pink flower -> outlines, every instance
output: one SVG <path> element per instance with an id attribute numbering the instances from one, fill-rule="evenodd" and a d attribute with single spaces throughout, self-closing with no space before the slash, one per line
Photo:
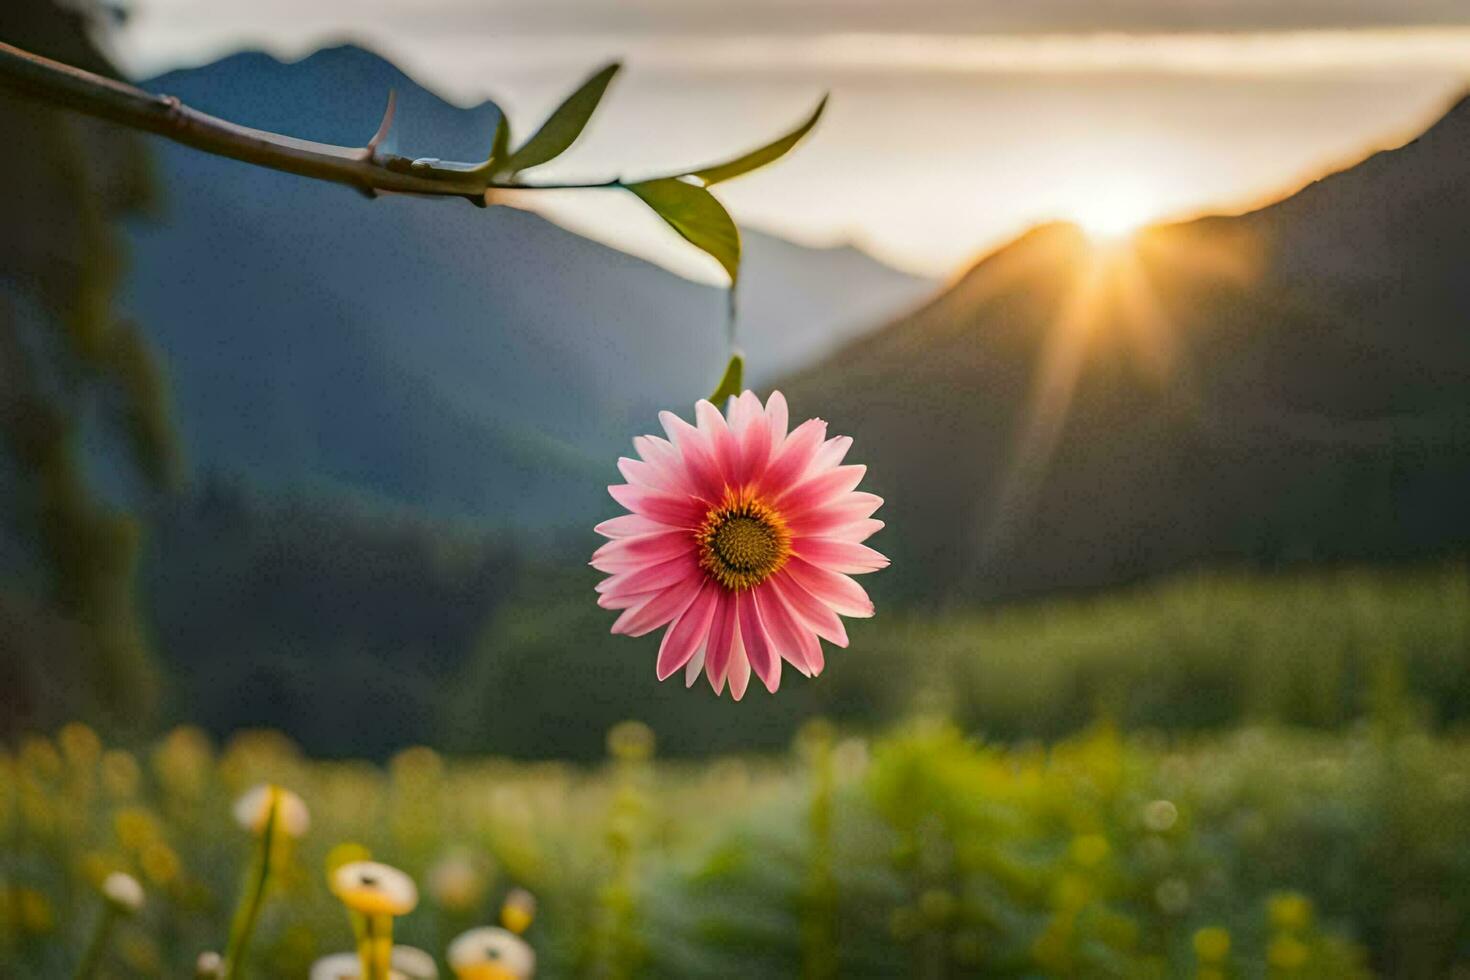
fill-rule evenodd
<path id="1" fill-rule="evenodd" d="M 870 517 L 883 502 L 878 496 L 854 490 L 867 468 L 841 464 L 853 440 L 847 437 L 826 438 L 826 422 L 812 418 L 789 432 L 785 397 L 775 391 L 764 406 L 752 391 L 730 399 L 728 418 L 707 400 L 696 404 L 697 427 L 666 411 L 659 415 L 669 440 L 647 435 L 633 440 L 641 459 L 620 458 L 618 466 L 628 483 L 609 487 L 610 495 L 632 513 L 598 524 L 596 531 L 611 540 L 596 551 L 590 565 L 609 575 L 597 587 L 601 607 L 623 610 L 611 631 L 638 637 L 666 625 L 656 665 L 660 681 L 682 668 L 691 687 L 702 669 L 718 695 L 728 681 L 735 700 L 744 696 L 752 669 L 771 692 L 778 690 L 783 659 L 805 676 L 819 675 L 825 664 L 820 638 L 844 648 L 848 641 L 840 616 L 869 617 L 875 610 L 865 591 L 849 576 L 884 568 L 889 560 L 861 543 L 884 525 Z"/>

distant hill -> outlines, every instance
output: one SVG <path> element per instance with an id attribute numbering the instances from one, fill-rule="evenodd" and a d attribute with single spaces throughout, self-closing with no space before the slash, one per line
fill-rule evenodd
<path id="1" fill-rule="evenodd" d="M 746 229 L 743 233 L 744 260 L 740 293 L 740 339 L 746 358 L 748 382 L 764 386 L 800 367 L 815 363 L 847 343 L 885 323 L 892 316 L 918 306 L 941 288 L 937 283 L 891 268 L 851 245 L 812 249 L 774 236 Z"/>
<path id="2" fill-rule="evenodd" d="M 167 201 L 161 220 L 135 226 L 125 303 L 166 355 L 189 460 L 194 470 L 239 473 L 258 486 L 341 490 L 437 514 L 483 518 L 502 525 L 561 525 L 601 507 L 613 454 L 651 423 L 655 407 L 688 404 L 705 392 L 722 366 L 724 295 L 514 209 L 477 210 L 461 202 L 358 197 L 342 188 L 240 165 L 160 142 L 154 145 Z M 484 155 L 499 112 L 493 104 L 454 107 L 369 51 L 343 45 L 288 64 L 251 52 L 142 83 L 234 121 L 330 142 L 361 144 L 375 128 L 390 88 L 399 96 L 391 147 L 401 153 L 473 160 Z M 758 377 L 796 369 L 923 297 L 932 287 L 851 249 L 805 249 L 764 235 L 748 234 L 742 333 Z"/>
<path id="3" fill-rule="evenodd" d="M 1149 229 L 1128 246 L 1096 247 L 1074 226 L 1041 227 L 986 257 L 933 303 L 855 342 L 784 386 L 796 412 L 822 415 L 859 440 L 853 456 L 870 464 L 868 483 L 888 497 L 884 548 L 897 555 L 890 583 L 927 596 L 995 598 L 1109 585 L 1199 563 L 1274 564 L 1298 560 L 1384 559 L 1464 551 L 1470 542 L 1470 160 L 1470 106 L 1461 102 L 1421 138 L 1324 179 L 1258 211 Z"/>

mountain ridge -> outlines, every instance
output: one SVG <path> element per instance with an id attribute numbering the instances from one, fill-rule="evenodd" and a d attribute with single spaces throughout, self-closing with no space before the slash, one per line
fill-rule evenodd
<path id="1" fill-rule="evenodd" d="M 688 405 L 706 392 L 724 363 L 724 295 L 515 208 L 477 210 L 457 201 L 360 198 L 341 188 L 250 167 L 161 143 L 155 151 L 170 194 L 162 219 L 132 227 L 133 266 L 123 300 L 169 359 L 187 451 L 197 469 L 236 472 L 263 486 L 342 485 L 432 512 L 531 527 L 576 524 L 600 512 L 614 457 L 666 407 Z M 389 143 L 396 152 L 464 159 L 483 157 L 500 112 L 491 102 L 458 107 L 413 80 L 385 58 L 353 45 L 338 45 L 287 63 L 262 52 L 241 52 L 200 68 L 171 72 L 143 84 L 231 121 L 325 142 L 359 146 L 377 126 L 390 88 L 399 105 Z M 750 232 L 742 293 L 743 339 L 754 352 L 751 376 L 773 375 L 807 362 L 929 290 L 930 285 L 854 252 L 808 249 Z"/>
<path id="2" fill-rule="evenodd" d="M 1034 229 L 983 257 L 930 304 L 867 335 L 784 384 L 796 412 L 820 411 L 854 437 L 875 491 L 884 494 L 895 566 L 914 569 L 902 588 L 918 596 L 999 599 L 1119 584 L 1193 565 L 1396 559 L 1462 553 L 1470 541 L 1470 520 L 1456 503 L 1470 494 L 1470 296 L 1470 107 L 1463 99 L 1423 135 L 1244 215 L 1211 217 L 1146 229 L 1121 251 L 1094 247 L 1077 228 L 1059 224 Z"/>

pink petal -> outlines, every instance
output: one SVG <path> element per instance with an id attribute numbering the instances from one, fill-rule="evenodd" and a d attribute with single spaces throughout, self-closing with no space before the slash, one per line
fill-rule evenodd
<path id="1" fill-rule="evenodd" d="M 723 481 L 715 463 L 712 444 L 700 430 L 672 412 L 664 411 L 659 414 L 660 421 L 681 455 L 684 469 L 688 475 L 693 492 L 707 500 L 716 500 L 722 495 Z"/>
<path id="2" fill-rule="evenodd" d="M 669 441 L 655 436 L 646 435 L 634 438 L 633 443 L 635 449 L 646 463 L 657 473 L 660 480 L 675 492 L 691 493 L 693 489 L 684 468 L 681 454 Z"/>
<path id="3" fill-rule="evenodd" d="M 659 593 L 651 592 L 650 593 L 609 595 L 604 593 L 599 595 L 597 601 L 598 606 L 605 609 L 618 610 L 629 609 L 645 604 Z"/>
<path id="4" fill-rule="evenodd" d="M 802 655 L 807 665 L 807 676 L 813 677 L 820 675 L 825 666 L 825 660 L 819 639 L 815 633 L 803 625 L 798 631 L 798 638 L 802 646 Z"/>
<path id="5" fill-rule="evenodd" d="M 810 472 L 823 471 L 838 466 L 849 450 L 853 442 L 852 438 L 847 436 L 838 436 L 826 441 L 815 454 L 809 468 Z"/>
<path id="6" fill-rule="evenodd" d="M 681 489 L 669 476 L 666 472 L 643 460 L 621 457 L 617 463 L 618 469 L 628 483 L 650 489 L 668 492 L 677 492 Z"/>
<path id="7" fill-rule="evenodd" d="M 715 610 L 718 586 L 707 578 L 692 603 L 665 633 L 661 644 L 656 666 L 658 680 L 663 681 L 685 665 L 707 636 L 711 619 Z"/>
<path id="8" fill-rule="evenodd" d="M 634 514 L 626 514 L 599 523 L 593 531 L 607 538 L 617 539 L 667 531 L 668 527 L 643 516 Z"/>
<path id="9" fill-rule="evenodd" d="M 793 535 L 799 537 L 826 536 L 834 530 L 867 518 L 883 504 L 882 498 L 867 492 L 853 492 L 820 507 L 811 509 L 799 515 L 786 515 L 787 524 Z"/>
<path id="10" fill-rule="evenodd" d="M 736 429 L 737 433 L 743 433 L 744 429 L 761 421 L 764 417 L 764 409 L 758 397 L 751 389 L 745 389 L 740 395 L 737 400 L 739 418 L 741 423 Z"/>
<path id="11" fill-rule="evenodd" d="M 780 493 L 795 483 L 806 471 L 814 455 L 822 444 L 826 430 L 826 423 L 817 418 L 801 423 L 775 452 L 769 465 L 759 479 L 759 485 L 763 493 Z"/>
<path id="12" fill-rule="evenodd" d="M 833 539 L 861 543 L 882 529 L 885 525 L 883 521 L 870 518 L 866 518 L 841 526 L 832 528 L 825 532 L 824 536 Z"/>
<path id="13" fill-rule="evenodd" d="M 804 479 L 794 487 L 776 496 L 775 504 L 790 521 L 813 509 L 821 507 L 853 491 L 866 473 L 866 466 L 848 464 Z"/>
<path id="14" fill-rule="evenodd" d="M 612 540 L 598 548 L 594 553 L 590 563 L 594 568 L 611 573 L 628 570 L 629 566 L 656 563 L 670 560 L 682 554 L 693 554 L 695 546 L 689 531 L 680 529 L 668 529 L 658 524 L 661 530 L 654 533 Z"/>
<path id="15" fill-rule="evenodd" d="M 774 647 L 773 640 L 761 618 L 759 607 L 750 592 L 736 593 L 736 609 L 740 627 L 740 633 L 751 668 L 773 694 L 780 686 L 781 660 Z"/>
<path id="16" fill-rule="evenodd" d="M 679 458 L 678 450 L 666 439 L 653 435 L 640 435 L 632 440 L 633 446 L 643 461 L 658 467 L 678 468 Z"/>
<path id="17" fill-rule="evenodd" d="M 631 511 L 671 527 L 688 528 L 697 527 L 704 517 L 705 506 L 690 497 L 650 490 L 628 484 L 610 486 L 608 490 L 613 499 Z"/>
<path id="18" fill-rule="evenodd" d="M 739 438 L 739 451 L 740 465 L 736 479 L 737 484 L 742 486 L 753 482 L 763 474 L 770 459 L 773 444 L 771 429 L 763 415 L 758 415 L 755 421 L 745 427 Z"/>
<path id="19" fill-rule="evenodd" d="M 707 643 L 702 642 L 685 667 L 685 684 L 687 689 L 692 687 L 698 679 L 703 670 L 707 654 Z"/>
<path id="20" fill-rule="evenodd" d="M 631 636 L 641 636 L 671 621 L 689 606 L 705 580 L 704 576 L 695 574 L 690 576 L 678 584 L 658 593 L 645 604 L 626 610 L 613 625 L 611 632 L 615 634 L 625 634 Z"/>
<path id="21" fill-rule="evenodd" d="M 788 607 L 820 637 L 841 648 L 847 648 L 849 641 L 842 620 L 832 609 L 818 600 L 798 584 L 785 570 L 770 578 L 770 583 L 787 603 Z"/>
<path id="22" fill-rule="evenodd" d="M 805 628 L 790 611 L 777 592 L 770 588 L 767 582 L 749 592 L 759 609 L 760 617 L 772 640 L 775 652 L 790 663 L 802 674 L 809 677 L 812 673 L 806 654 L 808 645 L 803 638 L 803 634 L 810 636 L 812 632 Z"/>
<path id="23" fill-rule="evenodd" d="M 734 594 L 722 590 L 718 596 L 717 607 L 709 629 L 706 659 L 707 664 L 706 671 L 712 686 L 717 694 L 722 690 L 732 657 L 732 647 L 735 642 L 737 623 Z"/>
<path id="24" fill-rule="evenodd" d="M 692 554 L 685 552 L 672 559 L 655 564 L 642 566 L 630 571 L 613 575 L 595 585 L 595 590 L 611 597 L 640 594 L 659 591 L 678 584 L 688 577 L 700 575 L 698 566 Z"/>
<path id="25" fill-rule="evenodd" d="M 741 638 L 737 629 L 730 656 L 728 675 L 730 688 L 733 700 L 740 701 L 746 692 L 751 672 L 748 658 Z"/>
<path id="26" fill-rule="evenodd" d="M 794 552 L 809 563 L 823 567 L 830 571 L 848 574 L 863 574 L 887 567 L 890 563 L 886 557 L 865 545 L 845 541 L 822 538 L 800 538 L 794 544 Z"/>
<path id="27" fill-rule="evenodd" d="M 752 414 L 750 401 L 743 398 L 744 392 L 739 395 L 732 396 L 727 404 L 726 415 L 729 426 L 737 435 L 743 432 L 745 428 L 752 420 Z M 757 399 L 757 409 L 759 404 Z"/>
<path id="28" fill-rule="evenodd" d="M 808 644 L 807 657 L 813 676 L 820 675 L 825 667 L 825 657 L 819 640 L 815 632 L 807 631 L 803 635 Z"/>
<path id="29" fill-rule="evenodd" d="M 785 569 L 796 583 L 839 614 L 857 618 L 871 617 L 874 613 L 873 604 L 862 587 L 845 575 L 834 573 L 808 563 L 799 557 L 793 556 L 786 564 Z"/>
<path id="30" fill-rule="evenodd" d="M 723 416 L 713 404 L 706 400 L 702 400 L 696 404 L 696 415 L 700 430 L 707 435 L 713 448 L 713 456 L 723 482 L 727 485 L 733 484 L 739 467 L 737 440 L 729 428 Z"/>
<path id="31" fill-rule="evenodd" d="M 779 391 L 773 391 L 766 401 L 765 412 L 771 432 L 773 445 L 779 447 L 786 436 L 789 422 L 789 415 L 788 406 L 783 394 Z"/>
<path id="32" fill-rule="evenodd" d="M 713 446 L 716 435 L 729 431 L 728 426 L 723 415 L 713 403 L 705 399 L 700 399 L 695 406 L 697 428 Z"/>
<path id="33" fill-rule="evenodd" d="M 658 413 L 658 419 L 666 434 L 669 442 L 681 453 L 691 447 L 703 445 L 703 436 L 696 427 L 673 412 L 665 410 Z"/>

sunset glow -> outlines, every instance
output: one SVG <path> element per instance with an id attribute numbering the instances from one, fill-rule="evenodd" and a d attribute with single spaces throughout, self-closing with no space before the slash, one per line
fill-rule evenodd
<path id="1" fill-rule="evenodd" d="M 1096 244 L 1115 244 L 1129 238 L 1143 226 L 1157 219 L 1160 214 L 1160 203 L 1145 184 L 1120 181 L 1111 184 L 1090 195 L 1075 207 L 1072 217 Z"/>
<path id="2" fill-rule="evenodd" d="M 762 1 L 736 15 L 715 3 L 514 1 L 483 7 L 442 0 L 411 5 L 329 2 L 311 7 L 275 0 L 216 9 L 202 0 L 141 1 L 117 43 L 129 69 L 140 76 L 205 59 L 246 42 L 292 60 L 345 37 L 382 51 L 427 85 L 466 105 L 491 96 L 508 107 L 517 132 L 533 126 L 593 64 L 619 57 L 628 67 L 581 143 L 537 175 L 543 180 L 605 178 L 613 166 L 633 175 L 662 171 L 691 151 L 715 159 L 792 124 L 823 91 L 833 96 L 821 133 L 772 173 L 730 183 L 723 198 L 741 224 L 811 245 L 858 244 L 892 265 L 927 276 L 946 277 L 1037 222 L 1075 220 L 1099 239 L 1115 239 L 1162 216 L 1243 209 L 1413 134 L 1459 92 L 1470 47 L 1470 22 L 1376 28 L 1326 10 L 1320 22 L 1231 19 L 1227 4 L 1183 24 L 1174 4 L 1153 0 L 1127 5 L 1054 0 L 1000 9 L 935 2 L 856 4 L 836 29 L 809 5 Z M 697 280 L 719 284 L 725 275 L 623 194 L 537 199 L 537 210 L 575 231 L 631 251 Z"/>

